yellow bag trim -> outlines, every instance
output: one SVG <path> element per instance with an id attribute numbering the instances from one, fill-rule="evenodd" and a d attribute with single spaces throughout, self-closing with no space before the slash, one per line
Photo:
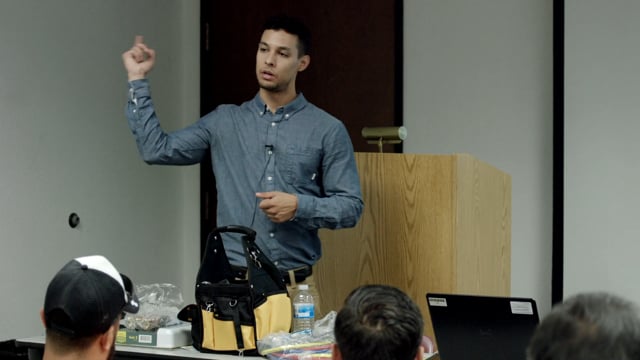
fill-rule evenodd
<path id="1" fill-rule="evenodd" d="M 234 324 L 232 320 L 221 320 L 215 319 L 212 312 L 201 309 L 203 322 L 203 340 L 202 347 L 207 349 L 223 351 L 238 350 L 237 342 Z M 241 329 L 243 340 L 245 346 L 243 350 L 248 350 L 255 349 L 256 345 L 254 337 L 254 327 L 242 325 Z"/>
<path id="2" fill-rule="evenodd" d="M 267 301 L 254 310 L 254 313 L 256 325 L 255 329 L 250 326 L 241 326 L 241 330 L 245 347 L 243 350 L 248 350 L 257 349 L 254 332 L 257 333 L 257 339 L 261 339 L 271 333 L 280 331 L 289 332 L 291 327 L 292 317 L 291 303 L 290 299 L 286 293 L 267 296 Z M 234 324 L 232 320 L 221 320 L 215 319 L 213 313 L 204 309 L 201 309 L 203 328 L 203 338 L 202 347 L 211 350 L 225 351 L 238 350 Z"/>
<path id="3" fill-rule="evenodd" d="M 289 332 L 292 324 L 292 312 L 291 301 L 286 293 L 272 295 L 267 297 L 267 301 L 255 309 L 254 308 L 254 313 L 256 321 L 256 328 L 257 338 L 260 339 L 271 333 L 280 331 Z"/>

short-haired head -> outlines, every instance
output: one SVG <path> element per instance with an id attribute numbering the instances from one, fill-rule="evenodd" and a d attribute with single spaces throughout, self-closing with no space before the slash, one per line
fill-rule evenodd
<path id="1" fill-rule="evenodd" d="M 267 30 L 282 30 L 292 35 L 298 36 L 298 56 L 299 58 L 305 55 L 309 55 L 311 51 L 311 33 L 307 26 L 299 19 L 285 14 L 278 14 L 270 17 L 266 20 L 261 31 L 263 32 Z"/>
<path id="2" fill-rule="evenodd" d="M 424 323 L 419 308 L 405 293 L 395 287 L 384 285 L 365 285 L 355 289 L 347 298 L 343 308 L 339 311 L 335 323 L 335 331 L 336 345 L 344 360 L 358 360 L 362 359 L 375 360 L 408 360 L 415 359 L 422 340 L 423 327 Z"/>

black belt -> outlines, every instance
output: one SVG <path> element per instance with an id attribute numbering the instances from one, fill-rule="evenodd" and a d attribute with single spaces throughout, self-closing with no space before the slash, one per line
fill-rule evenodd
<path id="1" fill-rule="evenodd" d="M 302 282 L 308 277 L 312 275 L 312 266 L 302 266 L 304 267 L 297 268 L 290 270 L 280 270 L 281 275 L 287 284 L 291 284 L 289 273 L 289 271 L 293 271 L 295 280 L 295 282 Z M 239 279 L 245 279 L 247 270 L 245 267 L 231 266 L 234 276 Z"/>

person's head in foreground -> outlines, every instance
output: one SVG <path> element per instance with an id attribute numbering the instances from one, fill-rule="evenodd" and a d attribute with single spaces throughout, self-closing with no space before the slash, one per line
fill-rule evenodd
<path id="1" fill-rule="evenodd" d="M 616 295 L 599 292 L 578 294 L 555 306 L 538 326 L 531 339 L 527 351 L 528 360 L 579 360 L 602 359 L 623 360 L 640 359 L 640 314 L 636 305 Z"/>
<path id="2" fill-rule="evenodd" d="M 57 272 L 49 284 L 45 296 L 44 307 L 41 311 L 41 317 L 46 329 L 44 359 L 112 359 L 115 349 L 115 342 L 120 320 L 123 312 L 136 313 L 139 306 L 131 280 L 126 276 L 119 273 L 116 269 L 105 257 L 96 255 L 77 258 L 69 262 Z"/>
<path id="3" fill-rule="evenodd" d="M 365 285 L 355 289 L 347 298 L 343 307 L 338 313 L 334 328 L 336 343 L 332 350 L 333 359 L 346 360 L 404 360 L 423 359 L 423 350 L 421 344 L 424 324 L 420 310 L 414 302 L 402 291 L 394 287 L 383 285 Z"/>

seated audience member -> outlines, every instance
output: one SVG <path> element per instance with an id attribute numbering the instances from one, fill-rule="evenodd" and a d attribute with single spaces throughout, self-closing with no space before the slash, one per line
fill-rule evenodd
<path id="1" fill-rule="evenodd" d="M 133 291 L 133 285 L 129 278 L 119 273 L 105 257 L 97 255 L 77 258 L 69 262 L 57 272 L 49 284 L 45 296 L 44 307 L 40 313 L 46 329 L 45 349 L 43 359 L 112 359 L 114 354 L 116 336 L 123 311 L 134 313 L 138 312 L 138 301 Z"/>
<path id="2" fill-rule="evenodd" d="M 339 360 L 421 360 L 423 356 L 423 350 L 421 346 L 424 322 L 420 311 L 416 304 L 402 291 L 394 287 L 383 285 L 365 285 L 355 289 L 347 298 L 343 307 L 338 313 L 335 323 L 335 336 L 336 342 L 332 350 L 332 358 Z"/>
<path id="3" fill-rule="evenodd" d="M 608 359 L 623 360 L 640 359 L 640 314 L 636 305 L 624 299 L 614 295 L 599 292 L 578 294 L 555 306 L 538 326 L 531 339 L 527 351 L 528 360 L 585 360 Z"/>

